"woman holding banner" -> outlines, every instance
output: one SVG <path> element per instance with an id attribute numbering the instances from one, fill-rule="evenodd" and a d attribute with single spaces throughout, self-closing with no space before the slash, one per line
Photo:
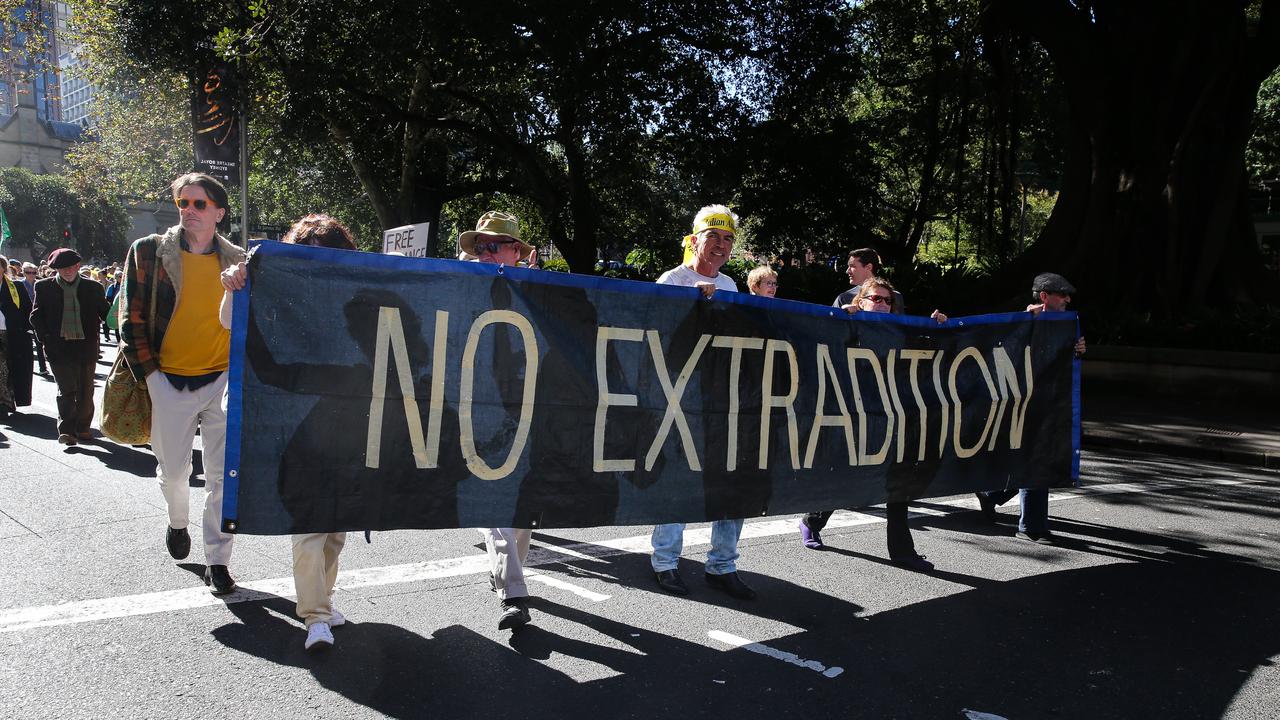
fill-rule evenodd
<path id="1" fill-rule="evenodd" d="M 907 519 L 909 498 L 903 498 L 895 476 L 896 463 L 890 467 L 886 490 L 888 494 L 886 505 L 886 536 L 890 561 L 894 564 L 914 571 L 925 572 L 933 570 L 935 565 L 916 552 Z M 877 276 L 873 276 L 862 282 L 852 303 L 847 309 L 852 315 L 858 312 L 889 313 L 895 312 L 895 304 L 900 296 L 889 281 Z M 819 534 L 834 511 L 822 511 L 805 514 L 799 522 L 802 542 L 806 548 L 820 550 L 826 548 Z M 930 317 L 939 323 L 945 323 L 948 317 L 936 309 Z"/>
<path id="2" fill-rule="evenodd" d="M 345 616 L 333 606 L 332 600 L 338 568 L 339 556 L 345 544 L 346 532 L 317 532 L 292 535 L 293 573 L 297 600 L 296 613 L 304 622 L 308 632 L 303 647 L 308 650 L 330 649 L 334 643 L 332 628 L 346 624 Z M 293 225 L 282 240 L 288 243 L 357 251 L 349 230 L 334 218 L 323 214 L 310 214 Z M 224 272 L 222 278 L 224 292 L 220 314 L 221 323 L 230 330 L 231 324 L 232 292 L 244 287 L 247 266 L 242 262 Z"/>

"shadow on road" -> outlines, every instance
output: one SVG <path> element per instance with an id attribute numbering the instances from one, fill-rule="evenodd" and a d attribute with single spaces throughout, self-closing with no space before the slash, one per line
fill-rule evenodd
<path id="1" fill-rule="evenodd" d="M 635 626 L 543 598 L 534 598 L 535 624 L 510 637 L 509 648 L 458 625 L 443 627 L 426 637 L 387 624 L 361 623 L 335 630 L 339 645 L 324 657 L 306 654 L 290 600 L 230 604 L 241 623 L 215 629 L 214 635 L 229 647 L 285 665 L 307 668 L 324 687 L 391 717 L 455 717 L 510 712 L 514 701 L 526 717 L 650 717 L 822 713 L 841 707 L 852 717 L 957 717 L 965 707 L 1009 717 L 1134 717 L 1197 718 L 1221 716 L 1252 672 L 1280 653 L 1279 572 L 1203 551 L 1195 543 L 1134 531 L 1066 522 L 1059 530 L 1080 535 L 1069 542 L 1128 562 L 1052 572 L 1002 583 L 954 573 L 955 581 L 973 589 L 866 617 L 860 606 L 775 577 L 750 576 L 762 598 L 743 604 L 697 587 L 691 600 L 719 604 L 803 629 L 797 633 L 759 640 L 774 650 L 844 668 L 835 678 L 754 652 L 674 638 L 648 629 L 643 617 Z M 652 583 L 646 557 L 625 554 L 604 566 L 596 561 L 583 573 L 647 591 Z M 542 662 L 556 655 L 606 667 L 608 677 L 581 683 Z M 561 636 L 538 625 L 543 614 L 586 627 L 610 639 L 602 644 Z M 850 552 L 831 556 L 857 573 L 862 554 Z M 693 637 L 718 628 L 689 628 Z M 490 602 L 485 592 L 475 602 Z"/>

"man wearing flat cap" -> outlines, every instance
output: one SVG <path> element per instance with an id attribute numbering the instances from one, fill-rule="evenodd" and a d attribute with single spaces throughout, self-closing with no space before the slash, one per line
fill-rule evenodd
<path id="1" fill-rule="evenodd" d="M 500 610 L 498 626 L 500 630 L 515 630 L 531 622 L 528 607 L 528 591 L 523 570 L 530 546 L 531 529 L 525 528 L 481 528 L 490 562 L 491 586 L 499 598 Z M 536 257 L 536 248 L 520 240 L 519 220 L 513 215 L 498 211 L 490 211 L 481 216 L 474 230 L 461 233 L 458 239 L 459 249 L 476 262 L 513 266 L 525 258 L 532 264 Z M 516 355 L 522 351 L 519 343 L 509 337 L 505 327 L 497 325 L 492 333 L 494 359 L 505 357 L 512 367 L 524 368 L 523 358 Z M 494 307 L 503 309 L 510 304 L 509 294 L 501 286 L 495 286 L 490 299 Z M 504 398 L 504 406 L 519 409 L 519 398 Z M 516 418 L 508 417 L 506 421 L 514 425 Z"/>
<path id="2" fill-rule="evenodd" d="M 1048 500 L 1049 492 L 1047 488 L 1025 488 L 1020 490 L 1005 490 L 978 492 L 977 496 L 983 517 L 990 522 L 995 522 L 995 508 L 1018 494 L 1020 501 L 1020 515 L 1016 537 L 1042 544 L 1051 544 L 1056 539 L 1048 528 Z M 1033 303 L 1027 306 L 1026 311 L 1036 315 L 1043 311 L 1065 312 L 1076 290 L 1063 276 L 1055 273 L 1041 273 L 1034 278 L 1032 289 Z M 1073 348 L 1076 357 L 1082 356 L 1086 349 L 1085 338 L 1078 337 Z"/>
<path id="3" fill-rule="evenodd" d="M 90 428 L 93 418 L 94 375 L 99 348 L 99 329 L 107 314 L 109 308 L 102 285 L 79 276 L 81 258 L 75 250 L 61 247 L 50 254 L 48 263 L 57 275 L 36 282 L 31 324 L 37 336 L 43 344 L 57 385 L 58 441 L 69 446 L 92 438 Z"/>

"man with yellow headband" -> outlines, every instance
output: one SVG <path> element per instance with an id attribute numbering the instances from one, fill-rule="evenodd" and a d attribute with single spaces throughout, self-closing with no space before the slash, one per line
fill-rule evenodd
<path id="1" fill-rule="evenodd" d="M 686 237 L 687 248 L 691 243 L 691 250 L 684 263 L 664 273 L 657 279 L 657 283 L 699 288 L 705 297 L 710 298 L 717 290 L 737 292 L 736 282 L 719 271 L 731 255 L 738 222 L 738 216 L 723 205 L 711 205 L 701 209 L 695 217 L 692 236 Z M 753 599 L 757 594 L 740 579 L 736 571 L 737 545 L 744 521 L 740 519 L 718 519 L 711 524 L 711 545 L 705 566 L 705 578 L 708 585 L 739 599 Z M 665 591 L 679 595 L 687 595 L 689 591 L 678 571 L 678 562 L 683 546 L 684 523 L 670 523 L 655 526 L 651 539 L 653 550 L 651 562 L 658 585 Z"/>

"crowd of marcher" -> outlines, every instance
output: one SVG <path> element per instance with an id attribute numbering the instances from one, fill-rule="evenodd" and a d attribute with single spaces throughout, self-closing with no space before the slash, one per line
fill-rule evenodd
<path id="1" fill-rule="evenodd" d="M 229 571 L 234 536 L 221 531 L 232 293 L 246 284 L 245 252 L 216 231 L 228 212 L 227 190 L 212 176 L 192 173 L 177 178 L 171 186 L 180 224 L 132 243 L 122 267 L 86 268 L 75 250 L 63 247 L 50 253 L 43 266 L 6 261 L 0 303 L 0 417 L 30 404 L 34 358 L 39 358 L 41 375 L 51 368 L 57 387 L 58 440 L 66 446 L 93 439 L 94 375 L 102 338 L 117 326 L 117 341 L 131 374 L 145 386 L 151 400 L 150 443 L 168 513 L 165 546 L 175 561 L 190 555 L 189 510 L 193 445 L 197 430 L 202 438 L 205 485 L 202 531 L 206 584 L 215 596 L 234 592 L 237 583 Z M 307 626 L 306 649 L 333 646 L 332 630 L 346 619 L 331 603 L 345 532 L 296 534 L 292 539 L 297 612 Z M 657 283 L 696 288 L 706 297 L 739 290 L 735 281 L 720 271 L 733 253 L 740 218 L 724 205 L 710 205 L 696 213 L 690 235 L 684 237 L 685 261 L 659 276 Z M 491 586 L 499 600 L 499 629 L 516 629 L 531 622 L 524 572 L 531 532 L 528 528 L 482 528 L 491 568 Z M 461 259 L 510 266 L 536 263 L 537 249 L 523 240 L 517 217 L 492 210 L 458 238 Z M 904 297 L 882 276 L 882 260 L 874 249 L 860 248 L 849 253 L 847 271 L 850 287 L 832 302 L 847 313 L 905 313 Z M 743 601 L 757 594 L 738 574 L 736 563 L 744 518 L 724 517 L 713 520 L 704 576 L 706 585 Z M 1048 526 L 1047 490 L 1014 488 L 978 494 L 983 516 L 994 521 L 994 508 L 1021 493 L 1018 536 L 1041 543 L 1054 541 Z M 678 569 L 685 525 L 671 522 L 653 528 L 651 565 L 657 585 L 666 592 L 686 596 L 690 591 Z M 910 498 L 889 490 L 886 531 L 889 560 L 913 571 L 930 572 L 934 565 L 915 550 L 907 520 Z M 348 228 L 328 215 L 308 215 L 292 227 L 282 242 L 357 251 Z M 1030 313 L 1065 310 L 1075 290 L 1060 274 L 1042 273 L 1033 280 Z M 824 549 L 821 533 L 833 511 L 808 512 L 799 519 L 800 542 L 807 549 Z M 750 293 L 772 299 L 778 291 L 778 273 L 766 265 L 753 269 L 746 280 Z M 948 317 L 935 309 L 930 317 L 943 324 Z M 1086 343 L 1079 337 L 1073 350 L 1082 355 Z"/>

